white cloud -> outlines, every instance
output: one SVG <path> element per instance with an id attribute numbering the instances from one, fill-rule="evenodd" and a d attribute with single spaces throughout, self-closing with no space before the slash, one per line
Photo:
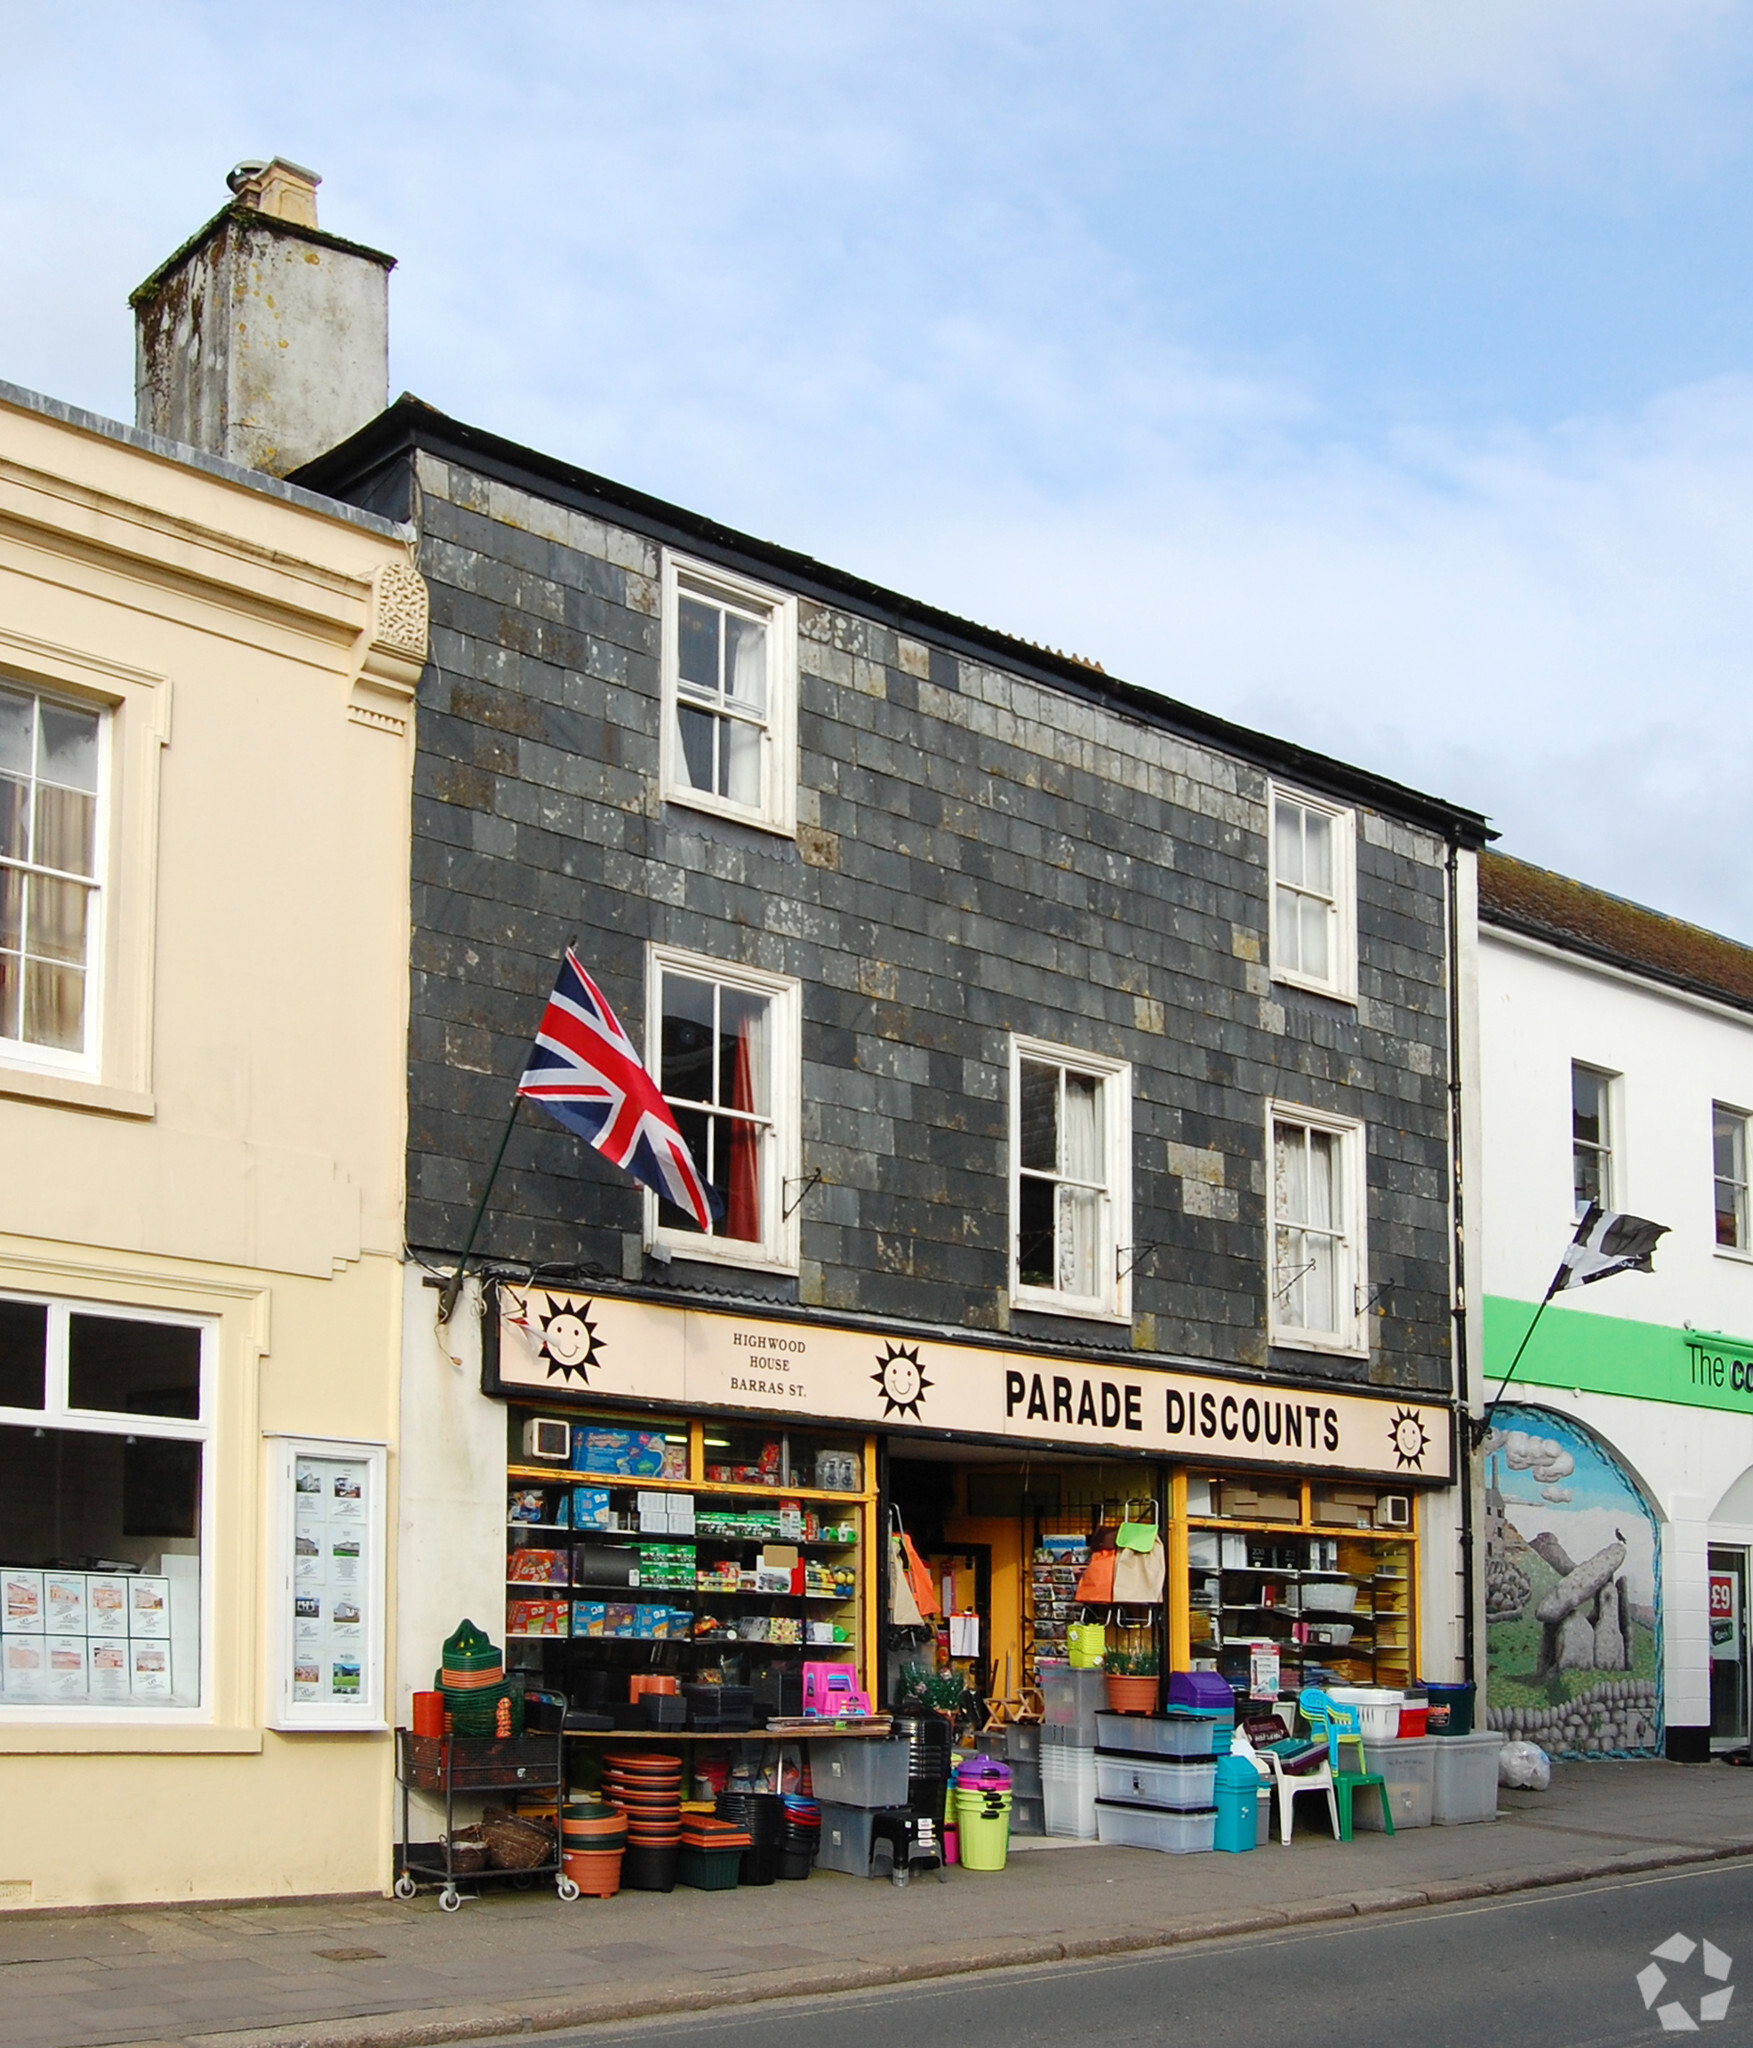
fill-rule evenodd
<path id="1" fill-rule="evenodd" d="M 402 257 L 393 289 L 393 380 L 466 417 L 1024 636 L 1086 652 L 1125 676 L 1490 810 L 1519 852 L 1753 938 L 1753 896 L 1733 847 L 1749 770 L 1747 535 L 1753 510 L 1753 385 L 1733 374 L 1571 420 L 1471 423 L 1445 384 L 1335 398 L 1335 367 L 1206 319 L 1232 251 L 1222 210 L 1209 270 L 1157 243 L 1163 211 L 1235 180 L 1234 249 L 1306 179 L 1332 176 L 1333 204 L 1394 181 L 1398 149 L 1463 192 L 1482 152 L 1573 153 L 1554 176 L 1587 182 L 1586 156 L 1629 128 L 1658 130 L 1663 150 L 1711 152 L 1742 99 L 1753 15 L 1727 0 L 1232 0 L 1225 8 L 1031 5 L 555 4 L 511 10 L 307 7 L 298 34 L 192 0 L 73 17 L 0 1 L 16 92 L 0 147 L 0 375 L 125 414 L 132 374 L 126 291 L 220 203 L 230 162 L 275 148 L 325 171 L 324 223 Z M 1361 344 L 1379 309 L 1347 308 Z M 1296 282 L 1277 332 L 1297 333 Z"/>

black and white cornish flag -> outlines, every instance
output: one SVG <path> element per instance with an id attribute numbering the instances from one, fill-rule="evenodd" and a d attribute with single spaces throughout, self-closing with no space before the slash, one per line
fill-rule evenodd
<path id="1" fill-rule="evenodd" d="M 1565 1252 L 1546 1299 L 1565 1289 L 1586 1285 L 1623 1271 L 1653 1272 L 1653 1252 L 1659 1240 L 1670 1228 L 1627 1214 L 1606 1211 L 1591 1202 Z"/>

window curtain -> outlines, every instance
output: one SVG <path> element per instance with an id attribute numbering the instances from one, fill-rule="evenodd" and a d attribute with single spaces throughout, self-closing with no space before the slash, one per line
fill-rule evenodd
<path id="1" fill-rule="evenodd" d="M 1101 1083 L 1090 1077 L 1067 1073 L 1064 1077 L 1062 1122 L 1062 1172 L 1067 1179 L 1060 1185 L 1059 1284 L 1060 1291 L 1091 1298 L 1101 1292 L 1098 1274 L 1103 1196 L 1100 1185 L 1104 1176 L 1099 1108 Z"/>
<path id="2" fill-rule="evenodd" d="M 727 613 L 724 619 L 726 635 L 725 700 L 763 721 L 766 713 L 767 637 L 765 626 Z M 765 726 L 749 719 L 732 717 L 721 720 L 721 740 L 725 751 L 722 792 L 734 802 L 757 807 L 762 801 L 762 754 Z"/>
<path id="3" fill-rule="evenodd" d="M 761 1126 L 750 1119 L 757 1109 L 757 1074 L 765 1070 L 765 1014 L 751 1005 L 742 1011 L 736 1023 L 730 1107 L 746 1114 L 729 1121 L 728 1187 L 723 1235 L 740 1241 L 757 1242 L 761 1239 L 760 1160 Z"/>

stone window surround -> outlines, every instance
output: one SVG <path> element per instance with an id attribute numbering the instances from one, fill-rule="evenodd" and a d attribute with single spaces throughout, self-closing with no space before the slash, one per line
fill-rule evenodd
<path id="1" fill-rule="evenodd" d="M 1364 1312 L 1369 1272 L 1368 1237 L 1367 1128 L 1362 1121 L 1287 1101 L 1269 1100 L 1266 1105 L 1265 1177 L 1268 1190 L 1265 1257 L 1268 1305 L 1268 1342 L 1276 1349 L 1316 1351 L 1331 1355 L 1367 1357 L 1370 1349 L 1368 1319 Z M 1284 1321 L 1275 1242 L 1278 1223 L 1276 1188 L 1277 1133 L 1281 1124 L 1326 1133 L 1341 1140 L 1340 1184 L 1346 1208 L 1338 1235 L 1344 1249 L 1344 1266 L 1338 1285 L 1352 1289 L 1353 1307 L 1349 1317 L 1341 1309 L 1336 1332 L 1322 1332 Z"/>
<path id="2" fill-rule="evenodd" d="M 646 1188 L 643 1199 L 644 1249 L 662 1259 L 676 1258 L 793 1276 L 799 1272 L 800 1214 L 797 1206 L 786 1215 L 790 1191 L 800 1177 L 802 1108 L 801 1087 L 801 984 L 794 979 L 656 943 L 648 948 L 646 1006 L 646 1061 L 649 1074 L 662 1086 L 662 978 L 667 970 L 766 996 L 769 1000 L 769 1047 L 773 1166 L 771 1185 L 763 1190 L 764 1230 L 759 1244 L 662 1228 L 656 1193 Z"/>
<path id="3" fill-rule="evenodd" d="M 161 748 L 169 741 L 169 679 L 0 630 L 0 671 L 17 684 L 105 714 L 106 757 L 99 879 L 103 907 L 98 945 L 90 970 L 94 1044 L 78 1061 L 11 1045 L 0 1056 L 0 1094 L 123 1115 L 152 1115 L 152 994 Z"/>
<path id="4" fill-rule="evenodd" d="M 1132 1231 L 1132 1070 L 1131 1063 L 1014 1033 L 1009 1048 L 1008 1182 L 1009 1186 L 1009 1294 L 1011 1306 L 1031 1312 L 1124 1324 L 1131 1322 L 1130 1242 Z M 1099 1080 L 1108 1192 L 1097 1255 L 1107 1286 L 1102 1294 L 1087 1298 L 1022 1283 L 1019 1268 L 1018 1243 L 1021 1215 L 1021 1068 L 1025 1060 L 1061 1068 Z"/>
<path id="5" fill-rule="evenodd" d="M 795 835 L 797 820 L 797 604 L 796 597 L 723 568 L 665 549 L 661 566 L 661 657 L 662 703 L 660 751 L 660 789 L 665 801 L 709 812 L 789 837 Z M 677 714 L 679 662 L 679 605 L 684 577 L 709 599 L 716 594 L 732 605 L 765 614 L 768 620 L 767 714 L 762 770 L 763 799 L 752 807 L 692 786 L 682 772 Z"/>
<path id="6" fill-rule="evenodd" d="M 1357 818 L 1356 810 L 1273 780 L 1267 786 L 1268 897 L 1270 970 L 1273 980 L 1355 1005 L 1357 999 L 1357 933 L 1356 844 Z M 1276 810 L 1281 799 L 1328 818 L 1332 826 L 1334 922 L 1332 971 L 1326 978 L 1313 976 L 1285 964 L 1287 949 L 1279 931 Z"/>

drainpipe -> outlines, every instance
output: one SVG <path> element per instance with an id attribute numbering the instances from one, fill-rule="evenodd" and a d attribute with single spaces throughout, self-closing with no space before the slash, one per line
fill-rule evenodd
<path id="1" fill-rule="evenodd" d="M 1473 1453 L 1468 1346 L 1464 1211 L 1463 1090 L 1461 1075 L 1461 1037 L 1460 954 L 1458 920 L 1458 842 L 1451 836 L 1447 849 L 1449 1022 L 1449 1073 L 1454 1301 L 1452 1311 L 1454 1378 L 1453 1421 L 1454 1442 L 1461 1453 L 1461 1550 L 1463 1570 L 1463 1675 L 1466 1682 L 1475 1683 L 1475 1601 L 1473 1485 Z"/>

